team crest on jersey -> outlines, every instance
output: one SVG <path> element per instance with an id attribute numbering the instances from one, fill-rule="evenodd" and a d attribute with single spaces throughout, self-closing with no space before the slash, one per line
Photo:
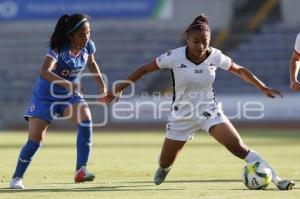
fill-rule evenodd
<path id="1" fill-rule="evenodd" d="M 31 111 L 29 112 L 33 112 L 35 109 L 35 104 L 33 102 L 30 106 L 29 110 Z"/>
<path id="2" fill-rule="evenodd" d="M 61 70 L 61 75 L 64 76 L 68 76 L 70 73 L 70 71 L 68 70 L 63 70 L 62 72 Z"/>
<path id="3" fill-rule="evenodd" d="M 212 70 L 216 70 L 216 66 L 212 63 L 210 63 L 208 67 L 208 69 L 212 71 Z"/>

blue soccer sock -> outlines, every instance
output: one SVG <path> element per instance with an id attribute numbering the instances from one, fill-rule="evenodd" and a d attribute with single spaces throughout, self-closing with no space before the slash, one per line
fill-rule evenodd
<path id="1" fill-rule="evenodd" d="M 16 177 L 23 178 L 24 174 L 30 163 L 33 157 L 36 152 L 40 147 L 40 143 L 36 141 L 30 140 L 28 139 L 27 143 L 24 145 L 20 152 L 19 157 L 14 175 L 13 176 L 14 179 Z"/>
<path id="2" fill-rule="evenodd" d="M 86 166 L 88 161 L 89 155 L 91 151 L 92 145 L 92 136 L 93 132 L 92 127 L 92 121 L 88 120 L 84 121 L 83 121 L 78 125 L 77 144 L 76 142 L 77 148 L 77 155 L 76 170 L 80 169 L 80 167 L 85 166 Z"/>

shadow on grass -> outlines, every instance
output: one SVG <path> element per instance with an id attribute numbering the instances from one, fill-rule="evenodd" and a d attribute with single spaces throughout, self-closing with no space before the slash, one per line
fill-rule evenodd
<path id="1" fill-rule="evenodd" d="M 58 192 L 56 193 L 63 192 L 121 192 L 152 191 L 168 191 L 183 190 L 185 189 L 173 188 L 159 188 L 163 186 L 155 186 L 153 181 L 132 181 L 128 182 L 120 182 L 125 184 L 142 184 L 140 185 L 135 185 L 113 186 L 101 186 L 70 188 L 51 188 L 37 189 L 33 189 L 15 190 L 7 188 L 0 188 L 0 193 L 16 193 L 51 192 Z M 164 182 L 164 184 L 181 183 L 239 183 L 243 182 L 239 179 L 213 179 L 209 180 L 173 180 Z M 265 190 L 250 190 L 248 191 L 281 191 L 276 188 L 268 188 Z M 239 191 L 248 190 L 245 186 L 245 188 L 228 189 L 226 190 Z M 300 190 L 300 187 L 294 187 L 293 190 Z M 67 183 L 53 183 L 56 184 L 60 184 L 64 185 Z M 296 179 L 295 182 L 300 182 L 300 179 Z M 144 183 L 152 185 L 141 185 Z M 53 184 L 52 182 L 48 184 Z M 221 189 L 214 189 L 219 190 Z M 215 190 L 211 189 L 209 190 Z"/>
<path id="2" fill-rule="evenodd" d="M 242 191 L 247 190 L 256 192 L 254 191 L 270 191 L 268 192 L 273 191 L 277 191 L 284 192 L 288 191 L 289 192 L 295 190 L 300 190 L 300 187 L 293 187 L 293 189 L 291 190 L 280 190 L 277 188 L 275 188 L 271 187 L 273 188 L 267 187 L 266 189 L 260 190 L 250 190 L 245 187 L 244 189 L 227 189 L 230 190 L 234 191 L 238 190 Z"/>
<path id="3" fill-rule="evenodd" d="M 35 189 L 31 189 L 15 190 L 7 188 L 0 188 L 0 194 L 3 193 L 22 193 L 41 192 L 125 192 L 134 191 L 132 192 L 141 191 L 152 191 L 156 190 L 163 191 L 184 190 L 182 189 L 173 189 L 164 188 L 158 189 L 154 186 L 148 185 L 138 185 L 136 186 L 101 186 L 91 187 L 71 188 L 62 188 L 64 189 L 59 188 L 55 188 Z M 150 187 L 148 188 L 142 188 L 144 187 Z M 142 187 L 140 188 L 137 187 Z"/>
<path id="4" fill-rule="evenodd" d="M 240 179 L 211 179 L 209 180 L 167 180 L 163 183 L 228 183 L 240 183 L 243 181 Z M 130 182 L 122 182 L 125 183 L 134 183 L 132 184 L 144 183 L 148 184 L 148 183 L 152 184 L 155 182 L 151 181 L 132 181 Z M 299 183 L 300 183 L 300 179 L 295 179 L 296 185 Z M 297 187 L 293 189 L 298 189 Z"/>
<path id="5" fill-rule="evenodd" d="M 234 182 L 242 182 L 241 179 L 213 179 L 209 180 L 168 180 L 163 183 L 211 183 L 211 182 L 215 183 Z M 126 183 L 149 183 L 153 184 L 155 182 L 151 181 L 132 181 L 130 182 L 123 182 Z"/>

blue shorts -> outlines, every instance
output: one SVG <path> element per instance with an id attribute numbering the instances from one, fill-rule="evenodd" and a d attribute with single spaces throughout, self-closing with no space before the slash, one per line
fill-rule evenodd
<path id="1" fill-rule="evenodd" d="M 33 117 L 39 118 L 49 123 L 51 123 L 54 117 L 62 117 L 65 109 L 70 106 L 74 104 L 77 104 L 81 102 L 85 102 L 84 98 L 80 95 L 73 95 L 70 97 L 66 99 L 60 100 L 55 100 L 57 101 L 46 99 L 40 98 L 34 94 L 33 94 L 29 105 L 27 111 L 24 115 L 24 119 L 28 120 L 28 118 Z"/>

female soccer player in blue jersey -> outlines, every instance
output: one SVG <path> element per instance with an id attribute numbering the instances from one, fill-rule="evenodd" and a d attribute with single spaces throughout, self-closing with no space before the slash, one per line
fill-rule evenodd
<path id="1" fill-rule="evenodd" d="M 192 139 L 195 132 L 200 129 L 208 133 L 229 150 L 234 155 L 248 162 L 257 161 L 263 162 L 271 168 L 272 172 L 272 181 L 279 189 L 286 190 L 291 189 L 295 185 L 294 181 L 288 180 L 282 180 L 265 160 L 255 151 L 249 148 L 243 141 L 237 131 L 228 119 L 223 112 L 221 107 L 215 97 L 212 85 L 214 81 L 216 72 L 218 68 L 228 71 L 255 86 L 267 96 L 273 98 L 277 95 L 281 95 L 279 91 L 268 87 L 247 69 L 233 62 L 230 58 L 223 54 L 220 50 L 210 47 L 210 42 L 211 34 L 207 16 L 201 15 L 194 20 L 188 27 L 185 32 L 186 41 L 187 45 L 170 51 L 158 57 L 153 61 L 138 68 L 127 77 L 127 81 L 132 82 L 136 81 L 148 73 L 162 69 L 171 69 L 173 84 L 173 101 L 171 114 L 168 122 L 166 126 L 166 136 L 160 156 L 159 165 L 154 178 L 154 182 L 158 185 L 163 183 L 172 166 L 179 152 L 188 140 Z M 118 98 L 117 94 L 122 92 L 129 84 L 127 83 L 119 83 L 114 90 L 114 94 L 111 90 L 104 99 L 108 103 Z"/>
<path id="2" fill-rule="evenodd" d="M 34 88 L 30 104 L 24 117 L 29 121 L 29 134 L 28 139 L 20 152 L 16 168 L 9 186 L 13 189 L 23 189 L 24 185 L 22 181 L 24 174 L 37 150 L 39 149 L 45 135 L 48 126 L 55 116 L 70 116 L 73 123 L 77 125 L 78 130 L 76 146 L 77 146 L 77 155 L 76 170 L 74 180 L 76 183 L 94 180 L 95 176 L 88 172 L 86 168 L 92 145 L 92 117 L 87 103 L 82 96 L 78 79 L 79 75 L 87 65 L 90 71 L 93 75 L 99 88 L 99 93 L 106 93 L 106 88 L 101 73 L 95 60 L 94 54 L 96 49 L 94 43 L 90 38 L 90 24 L 87 16 L 80 14 L 75 14 L 71 15 L 64 15 L 59 18 L 50 40 L 49 51 L 45 58 L 38 78 Z"/>

